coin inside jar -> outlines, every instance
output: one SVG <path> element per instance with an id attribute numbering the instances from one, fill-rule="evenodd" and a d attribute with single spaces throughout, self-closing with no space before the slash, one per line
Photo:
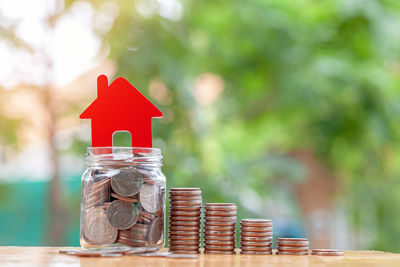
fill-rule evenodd
<path id="1" fill-rule="evenodd" d="M 127 229 L 133 226 L 137 222 L 139 215 L 139 211 L 135 204 L 125 201 L 120 200 L 116 200 L 111 203 L 106 212 L 108 220 L 112 226 L 118 229 Z"/>
<path id="2" fill-rule="evenodd" d="M 140 191 L 139 199 L 142 206 L 147 212 L 154 213 L 158 211 L 161 207 L 159 197 L 160 199 L 160 193 L 158 184 L 152 184 L 146 183 L 145 185 L 144 183 Z"/>
<path id="3" fill-rule="evenodd" d="M 151 246 L 152 246 L 156 245 L 161 238 L 163 231 L 163 220 L 159 218 L 155 218 L 150 225 L 148 236 L 148 241 Z"/>
<path id="4" fill-rule="evenodd" d="M 94 244 L 101 245 L 111 244 L 112 243 L 116 240 L 118 233 L 117 229 L 112 226 L 109 222 L 105 214 L 98 213 L 94 218 L 90 219 L 88 223 L 86 235 L 89 240 Z"/>
<path id="5" fill-rule="evenodd" d="M 122 196 L 129 197 L 136 195 L 140 190 L 143 183 L 143 180 L 142 175 L 139 171 L 134 168 L 130 167 L 124 167 L 126 168 L 121 168 L 118 174 L 117 174 L 111 178 L 111 186 L 115 193 L 116 193 Z"/>

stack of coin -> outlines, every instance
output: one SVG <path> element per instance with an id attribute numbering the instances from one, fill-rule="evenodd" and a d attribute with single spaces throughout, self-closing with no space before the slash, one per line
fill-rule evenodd
<path id="1" fill-rule="evenodd" d="M 169 193 L 170 205 L 170 209 L 169 240 L 169 251 L 176 253 L 195 254 L 200 253 L 200 237 L 201 215 L 202 200 L 201 191 L 199 188 L 171 188 Z"/>
<path id="2" fill-rule="evenodd" d="M 309 246 L 309 242 L 307 238 L 278 238 L 277 243 L 277 254 L 280 255 L 308 255 Z"/>
<path id="3" fill-rule="evenodd" d="M 235 237 L 237 208 L 235 204 L 231 203 L 207 203 L 205 206 L 205 217 L 204 240 L 204 252 L 212 254 L 235 254 L 236 242 Z"/>
<path id="4" fill-rule="evenodd" d="M 241 254 L 252 254 L 254 255 L 259 254 L 264 255 L 268 255 L 272 254 L 272 244 L 273 228 L 273 224 L 271 220 L 267 219 L 242 219 L 240 223 L 241 237 L 240 242 Z"/>

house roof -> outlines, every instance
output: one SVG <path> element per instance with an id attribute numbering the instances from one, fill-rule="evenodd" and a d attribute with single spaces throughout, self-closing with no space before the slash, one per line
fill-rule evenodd
<path id="1" fill-rule="evenodd" d="M 132 116 L 132 114 L 139 116 L 156 117 L 162 117 L 163 115 L 161 111 L 155 106 L 131 84 L 125 78 L 119 77 L 114 80 L 108 87 L 107 84 L 107 78 L 104 76 L 99 76 L 98 80 L 105 79 L 105 83 L 104 88 L 98 83 L 98 96 L 80 116 L 81 119 L 90 119 L 99 116 L 109 116 L 114 114 L 112 113 L 125 114 L 128 116 Z"/>

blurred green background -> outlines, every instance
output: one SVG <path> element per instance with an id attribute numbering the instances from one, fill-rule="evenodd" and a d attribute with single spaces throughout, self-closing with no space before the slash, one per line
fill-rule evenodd
<path id="1" fill-rule="evenodd" d="M 312 247 L 327 247 L 347 249 L 374 249 L 399 252 L 400 228 L 400 89 L 400 0 L 338 0 L 326 1 L 306 0 L 202 1 L 180 0 L 68 1 L 56 0 L 24 1 L 0 0 L 0 245 L 79 245 L 80 176 L 83 171 L 86 147 L 90 146 L 90 121 L 79 120 L 79 114 L 96 98 L 96 79 L 99 74 L 107 74 L 110 80 L 123 75 L 164 113 L 164 118 L 153 120 L 154 146 L 162 149 L 167 187 L 202 187 L 204 202 L 235 202 L 239 207 L 239 218 L 264 217 L 274 219 L 274 236 L 309 236 Z"/>

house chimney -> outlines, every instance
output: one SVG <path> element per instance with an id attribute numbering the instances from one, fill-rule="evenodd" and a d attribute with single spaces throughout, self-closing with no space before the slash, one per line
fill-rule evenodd
<path id="1" fill-rule="evenodd" d="M 97 79 L 97 97 L 99 98 L 103 96 L 108 87 L 108 80 L 107 76 L 103 75 L 99 75 Z"/>

